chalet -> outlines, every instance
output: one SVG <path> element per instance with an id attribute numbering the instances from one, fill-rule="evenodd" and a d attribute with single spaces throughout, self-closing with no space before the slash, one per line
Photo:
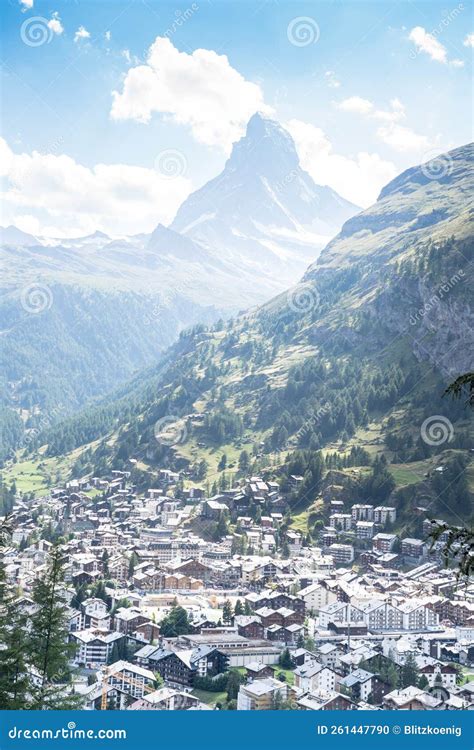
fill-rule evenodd
<path id="1" fill-rule="evenodd" d="M 143 664 L 161 675 L 166 684 L 191 687 L 195 676 L 214 676 L 226 670 L 228 661 L 226 655 L 213 646 L 207 646 L 171 651 L 160 646 L 151 651 L 150 647 L 145 647 L 136 652 L 135 657 L 139 663 Z"/>
<path id="2" fill-rule="evenodd" d="M 441 705 L 442 701 L 419 688 L 412 686 L 406 688 L 394 690 L 386 694 L 383 699 L 383 708 L 387 710 L 437 710 Z"/>
<path id="3" fill-rule="evenodd" d="M 217 521 L 219 518 L 221 513 L 228 510 L 228 506 L 224 503 L 214 499 L 210 499 L 203 502 L 201 512 L 202 517 L 206 519 Z"/>
<path id="4" fill-rule="evenodd" d="M 309 693 L 298 699 L 297 702 L 298 707 L 303 710 L 313 710 L 335 711 L 356 710 L 357 707 L 348 696 L 332 691 L 318 691 L 315 693 Z"/>
<path id="5" fill-rule="evenodd" d="M 259 616 L 257 615 L 239 615 L 234 618 L 234 625 L 236 625 L 238 634 L 247 638 L 259 639 L 264 637 L 264 627 Z"/>
<path id="6" fill-rule="evenodd" d="M 114 616 L 114 629 L 119 632 L 129 635 L 135 632 L 138 627 L 139 626 L 149 622 L 149 618 L 147 616 L 143 615 L 140 609 L 131 607 L 132 608 L 122 608 L 117 611 Z"/>
<path id="7" fill-rule="evenodd" d="M 255 615 L 259 617 L 262 625 L 266 629 L 275 624 L 284 627 L 294 624 L 301 624 L 301 614 L 285 607 L 282 607 L 276 610 L 267 607 L 263 607 L 255 611 Z"/>
<path id="8" fill-rule="evenodd" d="M 166 565 L 166 569 L 176 574 L 180 574 L 206 582 L 210 580 L 214 572 L 212 567 L 203 563 L 196 559 L 192 558 L 183 561 L 171 562 Z"/>
<path id="9" fill-rule="evenodd" d="M 373 703 L 380 704 L 385 694 L 389 692 L 390 687 L 377 676 L 363 669 L 358 668 L 340 680 L 340 686 L 344 689 L 354 702 L 362 701 L 367 702 L 370 698 Z"/>
<path id="10" fill-rule="evenodd" d="M 274 676 L 274 669 L 269 665 L 265 664 L 261 662 L 256 661 L 250 663 L 246 665 L 246 672 L 249 682 L 257 679 L 263 679 Z"/>
<path id="11" fill-rule="evenodd" d="M 143 698 L 133 702 L 128 708 L 128 710 L 164 710 L 168 711 L 185 710 L 213 710 L 210 706 L 202 703 L 199 699 L 187 692 L 179 691 L 167 687 L 163 687 L 155 691 L 146 693 Z"/>

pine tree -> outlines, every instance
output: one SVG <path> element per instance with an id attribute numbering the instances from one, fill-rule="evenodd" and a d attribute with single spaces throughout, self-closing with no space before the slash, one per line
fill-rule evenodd
<path id="1" fill-rule="evenodd" d="M 243 473 L 249 469 L 250 463 L 249 455 L 247 451 L 243 450 L 240 455 L 239 458 L 239 470 Z"/>
<path id="2" fill-rule="evenodd" d="M 190 626 L 187 612 L 184 608 L 178 605 L 174 605 L 170 613 L 161 620 L 160 627 L 160 632 L 163 637 L 167 638 L 176 637 L 180 635 L 189 633 Z"/>
<path id="3" fill-rule="evenodd" d="M 133 577 L 136 565 L 138 562 L 138 557 L 135 552 L 132 552 L 132 553 L 129 560 L 128 573 L 129 578 Z"/>
<path id="4" fill-rule="evenodd" d="M 0 646 L 1 650 L 0 669 L 0 710 L 16 710 L 25 708 L 28 700 L 29 678 L 25 659 L 29 651 L 28 644 L 28 633 L 26 625 L 26 619 L 16 601 L 15 591 L 8 583 L 4 563 L 0 559 Z M 5 545 L 9 537 L 9 531 L 8 522 L 4 521 L 0 528 L 0 547 Z"/>
<path id="5" fill-rule="evenodd" d="M 422 674 L 418 682 L 418 686 L 419 688 L 424 690 L 425 688 L 429 687 L 429 682 L 426 676 L 427 675 Z"/>
<path id="6" fill-rule="evenodd" d="M 31 709 L 69 709 L 78 707 L 79 699 L 71 694 L 69 688 L 70 677 L 69 660 L 74 651 L 74 646 L 68 643 L 67 603 L 63 591 L 64 560 L 60 546 L 55 546 L 52 550 L 46 572 L 34 581 L 32 598 L 37 608 L 31 618 L 30 651 L 31 664 L 37 671 L 39 679 L 32 692 Z"/>
<path id="7" fill-rule="evenodd" d="M 419 672 L 415 657 L 412 653 L 408 653 L 405 660 L 401 670 L 401 687 L 404 688 L 410 686 L 417 686 L 419 678 Z"/>
<path id="8" fill-rule="evenodd" d="M 294 669 L 294 663 L 288 648 L 285 648 L 280 655 L 278 663 L 283 669 Z"/>
<path id="9" fill-rule="evenodd" d="M 225 624 L 227 624 L 231 623 L 233 616 L 232 606 L 228 600 L 225 600 L 223 607 L 223 620 Z"/>
<path id="10" fill-rule="evenodd" d="M 226 687 L 227 691 L 227 700 L 235 700 L 238 695 L 240 686 L 244 680 L 243 676 L 238 672 L 234 670 L 230 670 L 228 674 L 227 685 Z"/>
<path id="11" fill-rule="evenodd" d="M 104 578 L 108 578 L 109 576 L 109 566 L 108 568 L 109 556 L 108 552 L 105 548 L 102 555 L 102 560 L 103 574 Z"/>

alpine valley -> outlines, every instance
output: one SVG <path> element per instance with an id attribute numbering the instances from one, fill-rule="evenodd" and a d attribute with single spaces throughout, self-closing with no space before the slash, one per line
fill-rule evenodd
<path id="1" fill-rule="evenodd" d="M 125 382 L 133 373 L 156 362 L 157 356 L 175 341 L 180 331 L 197 322 L 208 324 L 265 301 L 298 280 L 315 255 L 357 209 L 327 187 L 318 186 L 300 166 L 292 137 L 277 123 L 255 114 L 248 124 L 246 135 L 236 144 L 221 174 L 185 200 L 170 228 L 159 224 L 152 233 L 113 239 L 101 232 L 82 238 L 67 240 L 33 237 L 12 226 L 1 230 L 2 300 L 0 311 L 2 346 L 0 361 L 1 402 L 8 427 L 7 449 L 17 444 L 23 434 L 22 423 L 30 430 L 54 422 Z"/>
<path id="2" fill-rule="evenodd" d="M 217 493 L 232 485 L 239 472 L 268 478 L 276 475 L 290 486 L 292 477 L 302 477 L 286 510 L 297 528 L 311 533 L 328 486 L 343 499 L 369 498 L 396 506 L 400 524 L 413 531 L 419 524 L 416 507 L 455 523 L 471 520 L 474 472 L 469 412 L 464 403 L 442 395 L 447 385 L 458 375 L 473 369 L 474 327 L 472 268 L 474 242 L 472 197 L 474 145 L 469 144 L 401 174 L 383 189 L 375 205 L 345 221 L 340 232 L 313 261 L 296 285 L 257 308 L 211 324 L 203 320 L 196 289 L 192 318 L 202 320 L 163 353 L 158 362 L 94 406 L 38 435 L 31 444 L 29 458 L 52 474 L 65 465 L 76 477 L 127 468 L 138 487 L 150 487 L 163 463 Z M 272 243 L 279 242 L 278 263 L 300 270 L 308 251 L 294 244 L 289 231 L 270 243 L 268 226 L 312 226 L 322 232 L 318 208 L 334 223 L 355 212 L 326 189 L 318 189 L 298 167 L 289 137 L 280 127 L 256 117 L 250 122 L 246 138 L 236 146 L 222 176 L 222 189 L 210 213 L 212 183 L 187 200 L 170 229 L 159 228 L 146 242 L 147 254 L 132 252 L 131 242 L 92 245 L 92 257 L 125 257 L 124 266 L 139 274 L 138 256 L 144 265 L 165 264 L 165 237 L 188 260 L 193 251 L 210 260 L 207 272 L 218 282 L 242 259 L 233 287 L 235 307 L 244 303 L 247 273 L 256 280 L 256 248 L 268 250 L 260 266 L 263 291 L 249 293 L 248 303 L 271 291 Z M 295 176 L 276 198 L 275 185 L 282 173 L 268 173 L 272 144 L 281 140 L 288 158 L 281 171 L 295 170 Z M 74 248 L 23 247 L 6 251 L 26 259 L 30 253 L 44 253 L 44 264 L 51 267 L 65 255 L 78 254 Z M 158 347 L 158 327 L 146 330 L 136 343 L 138 360 Z M 264 145 L 262 155 L 250 165 L 248 151 L 260 137 Z M 247 197 L 254 190 L 263 214 L 258 222 L 256 203 Z M 88 261 L 82 258 L 74 273 L 81 274 Z M 91 294 L 80 291 L 89 306 L 94 304 Z M 225 248 L 217 260 L 216 246 Z M 109 351 L 110 361 L 120 353 Z"/>

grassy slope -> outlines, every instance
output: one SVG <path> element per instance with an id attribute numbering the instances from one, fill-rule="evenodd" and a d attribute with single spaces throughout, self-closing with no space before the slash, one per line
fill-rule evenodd
<path id="1" fill-rule="evenodd" d="M 214 410 L 216 391 L 224 386 L 225 403 L 228 408 L 250 419 L 251 426 L 246 428 L 243 439 L 216 446 L 206 441 L 199 429 L 190 433 L 184 443 L 176 446 L 176 456 L 192 463 L 204 458 L 209 464 L 208 480 L 211 484 L 219 475 L 217 465 L 222 453 L 226 453 L 230 473 L 235 470 L 241 449 L 251 450 L 272 431 L 256 429 L 252 419 L 268 389 L 272 391 L 284 388 L 291 367 L 306 360 L 320 356 L 325 344 L 318 343 L 319 333 L 326 331 L 333 336 L 342 328 L 355 335 L 353 349 L 339 361 L 364 361 L 364 367 L 371 368 L 373 364 L 396 365 L 404 358 L 412 357 L 412 336 L 390 336 L 386 342 L 377 338 L 382 334 L 376 318 L 372 336 L 381 350 L 376 349 L 366 331 L 359 335 L 354 320 L 361 311 L 370 310 L 378 295 L 384 293 L 386 284 L 364 261 L 361 266 L 364 275 L 344 287 L 343 266 L 354 266 L 357 259 L 377 261 L 382 272 L 393 270 L 391 258 L 416 257 L 419 245 L 430 239 L 442 239 L 455 232 L 457 237 L 466 237 L 472 230 L 463 207 L 470 182 L 468 150 L 461 150 L 453 156 L 455 179 L 452 183 L 420 180 L 420 173 L 412 171 L 401 179 L 401 192 L 397 193 L 393 185 L 382 200 L 362 215 L 373 229 L 367 230 L 349 226 L 328 247 L 317 264 L 308 271 L 307 280 L 320 282 L 322 270 L 332 275 L 329 287 L 329 301 L 319 317 L 302 313 L 296 321 L 294 331 L 283 340 L 279 336 L 279 349 L 261 362 L 239 354 L 239 350 L 250 340 L 257 346 L 272 348 L 274 331 L 279 335 L 275 321 L 288 319 L 288 296 L 280 295 L 259 310 L 240 316 L 231 332 L 236 340 L 232 348 L 227 347 L 229 334 L 224 330 L 214 330 L 190 339 L 177 353 L 176 362 L 162 380 L 163 387 L 155 386 L 143 408 L 150 410 L 160 394 L 173 388 L 183 375 L 192 383 L 196 383 L 210 363 L 220 370 L 211 388 L 196 391 L 188 410 L 202 413 Z M 391 454 L 384 447 L 384 435 L 390 415 L 395 420 L 397 428 L 418 438 L 422 412 L 413 406 L 412 399 L 420 389 L 414 388 L 412 393 L 384 413 L 372 414 L 368 426 L 357 428 L 353 437 L 344 444 L 339 440 L 324 446 L 327 451 L 347 451 L 353 446 L 363 446 L 373 458 L 383 452 L 391 459 Z M 390 466 L 398 488 L 416 485 L 433 465 L 432 459 L 408 463 L 396 463 Z M 442 219 L 419 229 L 419 215 L 429 215 L 432 210 L 442 212 Z M 154 470 L 156 466 L 143 449 L 138 455 L 140 468 Z M 422 387 L 439 387 L 431 370 L 427 366 Z M 308 510 L 295 516 L 295 525 L 304 531 Z M 201 363 L 198 356 L 203 346 L 213 347 L 213 352 Z M 31 466 L 25 465 L 23 480 L 34 482 Z M 22 468 L 17 464 L 6 475 L 18 475 Z M 472 488 L 474 484 L 474 468 L 471 463 L 469 478 Z M 290 436 L 287 451 L 297 446 L 295 440 Z M 331 296 L 342 280 L 342 293 Z M 272 464 L 276 463 L 274 455 L 268 457 Z M 373 346 L 364 349 L 366 342 Z M 279 460 L 284 460 L 285 450 Z"/>

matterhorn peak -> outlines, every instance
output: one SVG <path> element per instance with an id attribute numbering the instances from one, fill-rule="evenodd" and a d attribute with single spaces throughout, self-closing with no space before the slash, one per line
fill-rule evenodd
<path id="1" fill-rule="evenodd" d="M 279 123 L 260 112 L 256 112 L 248 122 L 245 135 L 234 145 L 227 165 L 233 168 L 241 168 L 248 165 L 251 170 L 260 173 L 275 175 L 275 172 L 287 173 L 293 169 L 299 168 L 299 161 L 294 142 L 291 136 Z"/>

